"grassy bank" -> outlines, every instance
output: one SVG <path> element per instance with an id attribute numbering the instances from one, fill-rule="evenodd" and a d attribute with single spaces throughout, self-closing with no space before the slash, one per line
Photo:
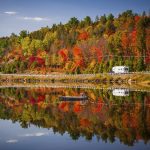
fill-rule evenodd
<path id="1" fill-rule="evenodd" d="M 48 82 L 52 83 L 56 82 L 67 83 L 93 83 L 97 84 L 101 83 L 118 84 L 131 84 L 135 83 L 136 84 L 140 84 L 144 85 L 145 83 L 148 87 L 150 84 L 150 74 L 146 73 L 142 73 L 126 74 L 110 74 L 106 73 L 104 74 L 80 74 L 74 75 L 58 74 L 40 75 L 36 74 L 38 75 L 22 74 L 0 74 L 0 82 L 2 83 L 6 82 L 21 83 L 46 83 L 44 82 L 48 83 Z"/>
<path id="2" fill-rule="evenodd" d="M 37 75 L 13 74 L 0 74 L 0 87 L 29 87 L 33 88 L 38 87 L 45 87 L 50 88 L 48 87 L 57 88 L 61 87 L 66 88 L 83 88 L 98 89 L 102 89 L 121 88 L 127 88 L 134 91 L 134 90 L 141 91 L 150 91 L 150 74 L 142 73 L 138 73 L 134 74 L 91 74 L 81 75 L 83 74 L 77 75 L 67 75 L 63 74 L 43 75 Z"/>

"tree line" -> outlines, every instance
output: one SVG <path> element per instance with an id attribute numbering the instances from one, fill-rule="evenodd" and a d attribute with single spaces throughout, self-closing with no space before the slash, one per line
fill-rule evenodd
<path id="1" fill-rule="evenodd" d="M 134 13 L 132 10 L 128 10 L 123 12 L 116 17 L 113 16 L 113 14 L 98 16 L 93 20 L 88 16 L 81 20 L 79 20 L 75 17 L 70 18 L 70 20 L 65 24 L 60 23 L 58 24 L 53 24 L 52 27 L 43 27 L 36 31 L 30 33 L 25 30 L 22 31 L 17 35 L 13 33 L 8 37 L 0 37 L 0 72 L 7 73 L 22 73 L 26 72 L 45 73 L 55 72 L 76 73 L 92 73 L 107 72 L 111 71 L 112 67 L 116 65 L 126 65 L 130 67 L 130 71 L 141 71 L 150 69 L 150 16 L 144 12 L 141 14 Z"/>
<path id="2" fill-rule="evenodd" d="M 96 90 L 70 89 L 49 89 L 45 88 L 35 89 L 13 88 L 7 88 L 3 89 L 0 89 L 0 118 L 3 119 L 12 120 L 12 122 L 18 122 L 22 128 L 29 128 L 32 124 L 38 127 L 52 129 L 54 133 L 58 133 L 63 134 L 67 132 L 73 140 L 78 140 L 81 136 L 87 140 L 92 140 L 93 137 L 95 137 L 99 140 L 114 143 L 116 139 L 119 139 L 121 143 L 132 146 L 141 140 L 148 144 L 150 139 L 150 130 L 149 126 L 150 122 L 149 114 L 150 108 L 150 93 L 143 93 L 131 92 L 129 97 L 116 97 L 112 95 L 110 91 L 101 90 L 103 91 Z M 86 91 L 90 99 L 85 103 L 80 103 L 79 101 L 69 102 L 63 102 L 58 100 L 58 96 L 62 94 L 78 95 L 79 93 L 85 91 Z"/>

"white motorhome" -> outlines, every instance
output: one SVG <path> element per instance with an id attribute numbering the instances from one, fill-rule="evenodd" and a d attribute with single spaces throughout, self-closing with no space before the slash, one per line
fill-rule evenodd
<path id="1" fill-rule="evenodd" d="M 113 72 L 116 73 L 129 73 L 129 67 L 125 66 L 114 66 L 112 69 Z"/>
<path id="2" fill-rule="evenodd" d="M 112 94 L 115 96 L 129 96 L 129 89 L 113 89 Z"/>

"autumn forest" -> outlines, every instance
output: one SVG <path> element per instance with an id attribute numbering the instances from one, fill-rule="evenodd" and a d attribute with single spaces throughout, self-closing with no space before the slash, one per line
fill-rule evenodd
<path id="1" fill-rule="evenodd" d="M 140 93 L 138 92 L 131 92 L 129 97 L 116 97 L 112 95 L 112 91 L 108 90 L 76 89 L 67 89 L 61 88 L 57 89 L 51 88 L 40 88 L 34 89 L 26 88 L 4 88 L 0 90 L 0 119 L 8 120 L 12 120 L 13 123 L 18 122 L 22 128 L 29 128 L 33 123 L 36 127 L 52 129 L 54 133 L 58 133 L 64 135 L 67 131 L 69 135 L 73 140 L 78 140 L 82 137 L 91 142 L 94 137 L 96 137 L 98 141 L 103 141 L 109 143 L 114 143 L 118 139 L 123 144 L 127 145 L 132 146 L 141 140 L 148 144 L 150 139 L 150 94 L 145 92 Z M 60 101 L 59 96 L 62 95 L 78 95 L 82 92 L 86 92 L 89 98 L 88 100 L 84 101 Z"/>
<path id="2" fill-rule="evenodd" d="M 145 11 L 141 14 L 135 13 L 128 9 L 127 11 L 120 13 L 117 17 L 112 14 L 99 16 L 96 16 L 94 21 L 88 16 L 81 20 L 79 20 L 75 17 L 70 18 L 70 19 L 67 23 L 63 24 L 61 22 L 58 24 L 53 24 L 52 27 L 43 27 L 38 30 L 33 32 L 29 32 L 25 30 L 21 31 L 19 35 L 13 33 L 8 37 L 0 37 L 0 72 L 5 73 L 38 73 L 42 74 L 54 72 L 69 73 L 95 73 L 110 72 L 113 66 L 118 65 L 126 65 L 130 67 L 130 71 L 145 71 L 150 69 L 150 17 Z"/>

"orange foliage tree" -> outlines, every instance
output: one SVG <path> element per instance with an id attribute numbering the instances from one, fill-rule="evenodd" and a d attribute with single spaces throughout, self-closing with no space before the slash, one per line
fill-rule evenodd
<path id="1" fill-rule="evenodd" d="M 75 102 L 74 105 L 73 110 L 76 114 L 77 113 L 81 112 L 81 107 L 79 102 Z"/>
<path id="2" fill-rule="evenodd" d="M 77 46 L 76 45 L 73 49 L 73 55 L 76 57 L 78 57 L 82 55 L 81 48 L 80 48 Z"/>
<path id="3" fill-rule="evenodd" d="M 137 47 L 137 30 L 135 28 L 131 33 L 131 42 L 132 48 L 136 56 L 139 56 L 139 53 Z"/>
<path id="4" fill-rule="evenodd" d="M 73 53 L 75 61 L 75 66 L 78 67 L 82 67 L 84 64 L 84 62 L 82 54 L 81 48 L 80 48 L 76 46 L 73 48 Z"/>
<path id="5" fill-rule="evenodd" d="M 102 61 L 103 55 L 102 50 L 99 48 L 95 46 L 91 47 L 91 50 L 93 54 L 96 54 L 97 59 L 99 63 Z"/>
<path id="6" fill-rule="evenodd" d="M 59 104 L 58 107 L 59 109 L 65 112 L 69 111 L 69 106 L 67 102 L 63 102 Z"/>
<path id="7" fill-rule="evenodd" d="M 81 117 L 80 121 L 80 125 L 83 127 L 88 127 L 92 124 L 91 123 L 88 119 L 84 118 L 82 119 Z"/>
<path id="8" fill-rule="evenodd" d="M 123 49 L 127 49 L 129 46 L 130 40 L 127 32 L 124 32 L 122 35 L 122 39 L 121 40 Z"/>
<path id="9" fill-rule="evenodd" d="M 81 33 L 80 33 L 78 37 L 78 40 L 87 40 L 89 37 L 88 33 L 85 31 Z"/>

